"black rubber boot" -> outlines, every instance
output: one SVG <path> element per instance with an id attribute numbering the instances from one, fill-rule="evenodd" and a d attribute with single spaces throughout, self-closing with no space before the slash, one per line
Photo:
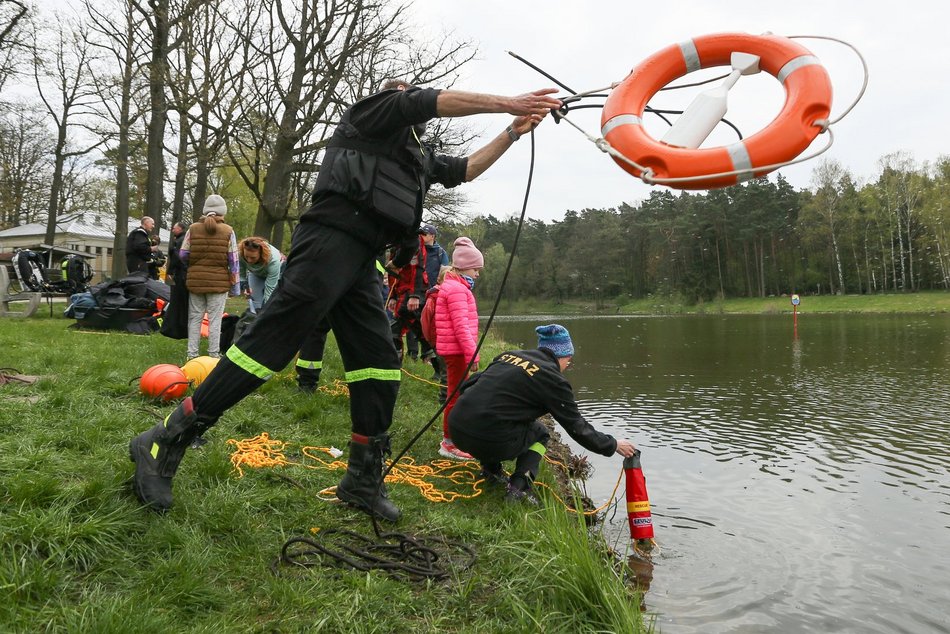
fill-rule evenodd
<path id="1" fill-rule="evenodd" d="M 143 504 L 158 512 L 164 512 L 170 509 L 173 503 L 172 488 L 172 481 L 186 450 L 193 440 L 208 429 L 210 425 L 201 424 L 193 409 L 192 400 L 188 397 L 162 422 L 132 439 L 129 446 L 130 458 L 135 464 L 133 487 L 136 494 Z"/>
<path id="2" fill-rule="evenodd" d="M 298 389 L 302 392 L 312 394 L 316 391 L 320 379 L 321 369 L 315 369 L 300 367 L 296 368 Z"/>
<path id="3" fill-rule="evenodd" d="M 526 504 L 536 506 L 540 503 L 532 485 L 533 478 L 530 473 L 512 475 L 508 482 L 505 500 L 507 504 Z"/>
<path id="4" fill-rule="evenodd" d="M 481 470 L 479 475 L 484 481 L 484 485 L 488 488 L 507 488 L 509 482 L 509 478 L 505 473 L 500 462 L 495 462 L 489 463 L 481 462 Z"/>
<path id="5" fill-rule="evenodd" d="M 355 441 L 350 441 L 350 454 L 346 473 L 336 489 L 336 494 L 339 499 L 352 505 L 367 513 L 395 523 L 402 513 L 389 499 L 383 480 L 383 456 L 390 453 L 389 435 L 383 434 L 372 437 L 368 437 L 368 444 Z"/>

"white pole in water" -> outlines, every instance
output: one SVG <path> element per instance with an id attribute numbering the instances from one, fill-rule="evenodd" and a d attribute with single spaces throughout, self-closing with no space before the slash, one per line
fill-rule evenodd
<path id="1" fill-rule="evenodd" d="M 741 75 L 751 75 L 760 72 L 759 65 L 760 57 L 748 53 L 732 52 L 731 63 L 733 70 L 720 86 L 709 89 L 700 93 L 662 138 L 662 142 L 672 146 L 694 149 L 698 148 L 709 135 L 727 111 L 728 91 L 738 80 Z"/>

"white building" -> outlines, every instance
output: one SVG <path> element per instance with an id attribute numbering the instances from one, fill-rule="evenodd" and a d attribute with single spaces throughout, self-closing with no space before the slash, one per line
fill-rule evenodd
<path id="1" fill-rule="evenodd" d="M 82 215 L 74 215 L 63 216 L 57 222 L 54 245 L 65 252 L 77 252 L 92 256 L 90 264 L 95 273 L 93 282 L 101 281 L 105 277 L 111 277 L 112 257 L 115 232 L 115 222 L 113 218 L 103 218 L 104 222 L 94 224 L 83 221 Z M 19 248 L 27 248 L 42 252 L 50 252 L 50 246 L 44 244 L 46 231 L 46 223 L 32 223 L 0 231 L 0 253 L 10 253 Z M 162 243 L 162 250 L 166 252 L 170 233 L 162 228 L 159 233 Z M 141 223 L 141 218 L 130 218 L 126 235 Z M 54 268 L 57 259 L 54 255 L 53 262 L 46 264 L 50 268 Z"/>

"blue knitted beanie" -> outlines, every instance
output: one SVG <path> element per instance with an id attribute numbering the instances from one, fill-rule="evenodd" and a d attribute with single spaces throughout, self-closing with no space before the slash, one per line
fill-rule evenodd
<path id="1" fill-rule="evenodd" d="M 574 348 L 568 330 L 563 326 L 555 324 L 544 326 L 539 326 L 535 329 L 538 335 L 538 348 L 546 348 L 552 351 L 557 358 L 569 357 L 574 355 Z"/>

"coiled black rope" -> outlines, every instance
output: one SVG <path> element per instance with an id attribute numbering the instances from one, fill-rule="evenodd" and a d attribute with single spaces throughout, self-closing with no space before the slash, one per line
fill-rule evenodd
<path id="1" fill-rule="evenodd" d="M 400 533 L 389 532 L 381 535 L 375 540 L 350 530 L 340 529 L 325 529 L 316 534 L 320 538 L 296 537 L 289 540 L 283 545 L 280 556 L 270 566 L 275 575 L 281 575 L 284 567 L 310 568 L 320 566 L 331 566 L 366 571 L 382 571 L 392 577 L 416 582 L 430 580 L 443 581 L 469 568 L 475 563 L 475 551 L 466 544 L 441 537 L 413 537 Z"/>

